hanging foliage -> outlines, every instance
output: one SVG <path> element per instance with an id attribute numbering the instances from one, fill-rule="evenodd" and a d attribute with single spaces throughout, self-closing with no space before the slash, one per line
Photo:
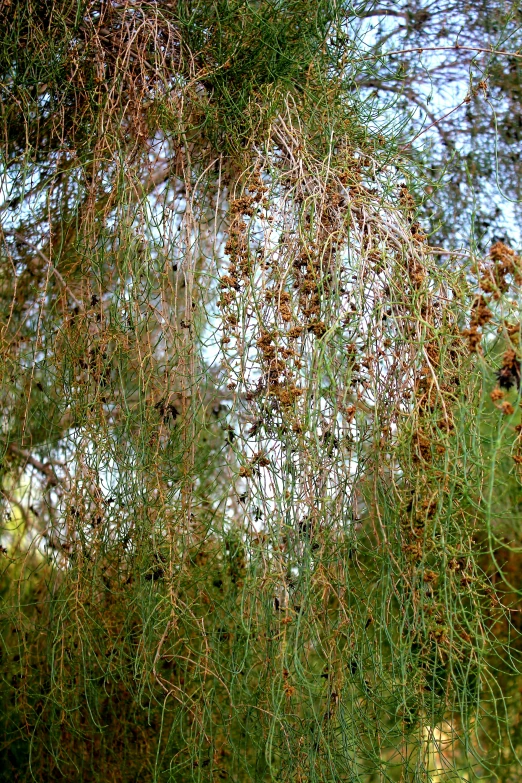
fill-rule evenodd
<path id="1" fill-rule="evenodd" d="M 520 747 L 519 635 L 520 357 L 518 306 L 522 261 L 513 249 L 497 242 L 486 259 L 433 247 L 420 224 L 395 139 L 380 130 L 373 104 L 359 100 L 349 86 L 366 61 L 346 29 L 347 7 L 332 0 L 176 2 L 6 2 L 0 3 L 2 171 L 0 302 L 2 503 L 0 779 L 110 781 L 455 781 L 516 772 Z"/>

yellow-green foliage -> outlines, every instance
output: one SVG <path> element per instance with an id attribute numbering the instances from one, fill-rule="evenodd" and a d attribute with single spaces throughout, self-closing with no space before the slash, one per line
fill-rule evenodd
<path id="1" fill-rule="evenodd" d="M 447 257 L 432 247 L 417 220 L 415 200 L 403 181 L 395 141 L 371 132 L 372 109 L 354 100 L 349 70 L 358 68 L 355 43 L 342 36 L 344 4 L 309 2 L 98 2 L 41 4 L 28 1 L 0 5 L 3 174 L 0 291 L 0 365 L 2 480 L 0 780 L 135 781 L 440 781 L 471 780 L 516 769 L 519 746 L 519 455 L 519 332 L 514 297 L 519 295 L 521 258 L 498 244 L 486 260 Z M 493 393 L 496 368 L 505 387 Z"/>

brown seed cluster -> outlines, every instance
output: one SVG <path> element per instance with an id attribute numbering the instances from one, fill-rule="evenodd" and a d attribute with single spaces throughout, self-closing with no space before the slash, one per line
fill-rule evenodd
<path id="1" fill-rule="evenodd" d="M 490 257 L 493 263 L 493 275 L 494 281 L 501 292 L 508 291 L 509 285 L 508 276 L 512 276 L 517 285 L 522 284 L 522 259 L 510 248 L 502 242 L 498 241 L 490 248 Z M 483 290 L 488 291 L 483 286 L 485 285 L 489 287 L 490 278 L 486 276 L 480 283 Z"/>
<path id="2" fill-rule="evenodd" d="M 246 194 L 230 202 L 230 214 L 231 218 L 225 250 L 230 259 L 228 274 L 221 278 L 220 285 L 223 289 L 232 289 L 239 292 L 240 287 L 239 278 L 247 280 L 252 271 L 251 256 L 248 239 L 248 226 L 243 217 L 251 218 L 256 212 L 268 189 L 263 182 L 260 170 L 256 169 L 249 181 Z M 225 307 L 231 301 L 225 301 Z"/>
<path id="3" fill-rule="evenodd" d="M 346 238 L 345 214 L 348 201 L 339 180 L 332 176 L 319 202 L 312 208 L 301 206 L 306 202 L 294 193 L 293 198 L 301 211 L 300 218 L 304 231 L 295 232 L 291 230 L 283 236 L 279 250 L 252 250 L 253 224 L 261 202 L 266 209 L 269 205 L 265 197 L 267 189 L 258 170 L 248 182 L 243 194 L 230 203 L 230 223 L 225 250 L 230 259 L 229 267 L 221 279 L 219 305 L 223 312 L 226 346 L 231 342 L 226 330 L 238 324 L 239 305 L 237 296 L 242 297 L 262 280 L 262 300 L 259 304 L 259 330 L 256 345 L 262 374 L 255 391 L 247 390 L 247 399 L 252 400 L 260 394 L 268 396 L 276 405 L 276 411 L 291 406 L 305 393 L 296 376 L 303 366 L 295 340 L 304 339 L 321 339 L 327 334 L 332 317 L 331 308 L 333 287 L 338 285 L 337 258 Z M 267 221 L 269 216 L 265 215 L 260 219 Z"/>
<path id="4" fill-rule="evenodd" d="M 522 285 L 522 259 L 504 243 L 499 241 L 492 245 L 488 259 L 474 269 L 478 278 L 478 287 L 483 293 L 478 293 L 472 302 L 469 327 L 462 332 L 462 336 L 467 338 L 470 353 L 477 353 L 482 351 L 481 345 L 484 329 L 489 324 L 493 325 L 495 318 L 493 303 L 504 297 L 504 302 L 509 305 L 516 302 L 509 302 L 505 296 L 511 288 Z M 519 391 L 521 380 L 521 361 L 519 357 L 520 323 L 505 320 L 497 326 L 497 333 L 503 333 L 509 347 L 504 351 L 500 368 L 496 372 L 497 385 L 490 393 L 490 398 L 503 415 L 510 416 L 515 412 L 512 403 L 505 399 L 505 392 L 509 392 L 514 387 Z M 520 454 L 516 453 L 513 458 L 518 465 Z"/>
<path id="5" fill-rule="evenodd" d="M 519 424 L 514 427 L 517 436 L 515 440 L 515 453 L 513 457 L 514 462 L 519 465 L 522 465 L 522 424 Z"/>
<path id="6" fill-rule="evenodd" d="M 410 258 L 408 264 L 408 274 L 414 288 L 418 288 L 422 286 L 426 278 L 426 272 L 424 268 L 420 262 L 415 258 Z"/>
<path id="7" fill-rule="evenodd" d="M 261 360 L 263 372 L 263 387 L 272 398 L 279 401 L 282 406 L 288 406 L 292 404 L 302 395 L 303 391 L 295 382 L 292 371 L 287 362 L 287 360 L 296 353 L 290 349 L 278 347 L 275 343 L 276 333 L 263 331 L 257 342 L 261 355 Z"/>
<path id="8" fill-rule="evenodd" d="M 284 323 L 291 322 L 293 317 L 291 306 L 291 294 L 287 291 L 281 291 L 270 289 L 266 293 L 265 298 L 267 303 L 271 304 L 274 303 L 279 315 Z"/>
<path id="9" fill-rule="evenodd" d="M 502 242 L 498 241 L 490 248 L 489 260 L 482 264 L 479 269 L 480 277 L 479 282 L 479 286 L 484 293 L 492 294 L 493 298 L 499 299 L 501 295 L 507 292 L 512 282 L 518 286 L 522 285 L 522 259 L 510 248 Z"/>
<path id="10" fill-rule="evenodd" d="M 501 388 L 508 390 L 514 386 L 518 389 L 520 388 L 521 368 L 521 364 L 515 351 L 509 348 L 503 355 L 503 364 L 497 374 L 498 383 Z"/>
<path id="11" fill-rule="evenodd" d="M 423 556 L 423 543 L 426 537 L 430 535 L 431 527 L 437 511 L 438 501 L 437 495 L 430 497 L 426 497 L 422 499 L 412 497 L 407 506 L 402 521 L 402 529 L 404 540 L 402 548 L 404 553 L 414 558 L 418 562 L 422 560 Z"/>
<path id="12" fill-rule="evenodd" d="M 400 198 L 400 204 L 408 211 L 413 211 L 415 208 L 415 200 L 413 196 L 410 192 L 405 182 L 399 186 Z"/>
<path id="13" fill-rule="evenodd" d="M 470 352 L 474 353 L 480 350 L 482 335 L 480 328 L 492 320 L 493 314 L 489 308 L 488 303 L 483 295 L 478 295 L 472 304 L 471 311 L 470 325 L 468 329 L 463 330 L 462 335 L 467 338 Z"/>
<path id="14" fill-rule="evenodd" d="M 477 267 L 478 286 L 483 293 L 490 295 L 488 300 L 482 293 L 476 296 L 471 309 L 470 326 L 461 333 L 467 338 L 470 352 L 475 353 L 481 351 L 481 342 L 483 334 L 483 327 L 493 320 L 494 316 L 490 307 L 492 300 L 498 300 L 509 291 L 511 286 L 522 286 L 522 259 L 510 247 L 499 241 L 492 245 L 488 258 Z M 519 336 L 521 325 L 505 323 L 505 327 L 509 338 L 513 339 Z"/>

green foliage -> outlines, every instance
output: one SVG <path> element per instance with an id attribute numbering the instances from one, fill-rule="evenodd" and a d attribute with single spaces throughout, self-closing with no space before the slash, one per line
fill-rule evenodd
<path id="1" fill-rule="evenodd" d="M 347 36 L 345 5 L 307 2 L 103 2 L 36 4 L 28 1 L 2 4 L 3 186 L 0 304 L 2 491 L 0 745 L 0 780 L 165 781 L 454 781 L 514 775 L 520 750 L 519 532 L 516 512 L 520 490 L 520 326 L 517 315 L 522 260 L 500 242 L 487 258 L 445 255 L 427 243 L 410 190 L 401 182 L 398 143 L 377 130 L 378 106 L 355 99 L 352 88 L 365 66 L 358 39 Z"/>

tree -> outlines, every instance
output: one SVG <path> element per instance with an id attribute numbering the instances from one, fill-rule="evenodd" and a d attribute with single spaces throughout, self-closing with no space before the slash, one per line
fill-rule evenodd
<path id="1" fill-rule="evenodd" d="M 353 84 L 367 79 L 368 52 L 347 25 L 348 7 L 330 0 L 177 2 L 135 0 L 42 4 L 3 1 L 1 64 L 3 146 L 1 326 L 2 330 L 3 470 L 2 777 L 7 780 L 286 780 L 293 781 L 473 779 L 517 763 L 519 692 L 518 585 L 514 571 L 519 549 L 510 516 L 519 488 L 518 432 L 519 334 L 512 299 L 520 286 L 522 263 L 516 252 L 498 242 L 487 258 L 443 254 L 427 242 L 407 178 L 412 167 L 393 132 L 385 133 L 382 107 L 354 93 Z"/>
<path id="2" fill-rule="evenodd" d="M 517 225 L 520 219 L 520 175 L 517 143 L 520 139 L 521 120 L 520 113 L 521 11 L 519 3 L 478 2 L 458 3 L 449 0 L 439 3 L 371 3 L 361 7 L 351 19 L 351 27 L 367 46 L 368 60 L 355 81 L 359 89 L 374 92 L 384 105 L 392 107 L 395 118 L 402 115 L 405 126 L 400 133 L 405 148 L 414 137 L 413 150 L 421 144 L 425 149 L 420 168 L 413 176 L 418 194 L 425 203 L 425 215 L 439 239 L 473 241 L 482 253 L 496 237 L 519 242 Z M 440 177 L 440 188 L 434 184 Z"/>

